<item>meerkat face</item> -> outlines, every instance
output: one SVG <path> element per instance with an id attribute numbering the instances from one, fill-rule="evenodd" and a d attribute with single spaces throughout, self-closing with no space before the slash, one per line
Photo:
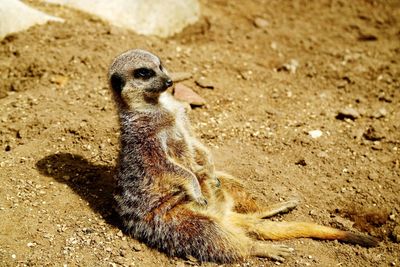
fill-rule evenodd
<path id="1" fill-rule="evenodd" d="M 132 102 L 137 102 L 156 98 L 169 87 L 173 84 L 173 83 L 167 72 L 162 65 L 160 59 L 156 56 L 146 51 L 134 49 L 126 52 L 117 57 L 112 64 L 109 71 L 110 84 L 113 91 L 116 96 L 119 97 L 128 104 Z"/>

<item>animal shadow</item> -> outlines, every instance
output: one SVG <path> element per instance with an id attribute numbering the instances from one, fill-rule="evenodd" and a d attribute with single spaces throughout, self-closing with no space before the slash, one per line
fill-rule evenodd
<path id="1" fill-rule="evenodd" d="M 110 166 L 93 164 L 80 155 L 68 153 L 57 153 L 45 157 L 41 159 L 36 163 L 36 167 L 41 174 L 54 178 L 57 182 L 64 183 L 74 190 L 82 199 L 86 200 L 94 211 L 101 215 L 106 222 L 116 227 L 120 228 L 120 223 L 118 217 L 113 208 L 114 201 L 113 198 L 113 193 L 115 186 L 113 175 L 114 171 L 114 167 Z"/>

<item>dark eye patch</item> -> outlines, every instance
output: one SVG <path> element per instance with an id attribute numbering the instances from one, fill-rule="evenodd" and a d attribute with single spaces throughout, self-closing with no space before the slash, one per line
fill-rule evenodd
<path id="1" fill-rule="evenodd" d="M 154 70 L 146 68 L 137 68 L 139 69 L 135 69 L 133 73 L 134 78 L 137 78 L 148 79 L 154 76 L 155 76 L 155 74 Z"/>
<path id="2" fill-rule="evenodd" d="M 119 74 L 115 73 L 110 77 L 110 80 L 111 86 L 114 91 L 119 94 L 121 93 L 122 89 L 125 85 L 125 81 L 124 80 Z"/>

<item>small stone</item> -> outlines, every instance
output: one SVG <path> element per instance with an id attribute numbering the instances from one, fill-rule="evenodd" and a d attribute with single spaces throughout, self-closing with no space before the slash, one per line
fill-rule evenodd
<path id="1" fill-rule="evenodd" d="M 203 76 L 201 77 L 194 82 L 199 86 L 203 88 L 210 89 L 214 89 L 214 85 L 206 78 Z"/>
<path id="2" fill-rule="evenodd" d="M 347 119 L 355 120 L 356 119 L 360 117 L 360 116 L 359 112 L 355 109 L 350 107 L 346 107 L 346 108 L 341 109 L 336 116 L 336 119 L 342 120 Z"/>
<path id="3" fill-rule="evenodd" d="M 379 141 L 385 138 L 385 136 L 379 130 L 374 127 L 371 126 L 364 132 L 363 137 L 366 139 L 370 141 Z"/>
<path id="4" fill-rule="evenodd" d="M 68 181 L 72 178 L 68 175 L 64 175 L 62 178 L 67 181 Z"/>
<path id="5" fill-rule="evenodd" d="M 308 164 L 306 163 L 305 159 L 301 159 L 296 162 L 295 163 L 296 165 L 305 166 Z"/>
<path id="6" fill-rule="evenodd" d="M 343 218 L 339 216 L 334 216 L 334 218 L 332 220 L 332 226 L 333 226 L 340 229 L 352 229 L 352 228 L 354 224 L 351 220 Z"/>
<path id="7" fill-rule="evenodd" d="M 190 88 L 182 84 L 177 84 L 174 89 L 174 97 L 178 100 L 189 103 L 190 104 L 194 106 L 201 106 L 205 104 L 206 103 L 205 99 L 200 96 L 196 93 Z"/>
<path id="8" fill-rule="evenodd" d="M 360 34 L 358 38 L 359 41 L 374 41 L 378 40 L 378 37 L 376 35 L 370 34 Z"/>
<path id="9" fill-rule="evenodd" d="M 141 251 L 142 249 L 141 244 L 137 243 L 133 243 L 132 245 L 132 249 L 137 252 Z"/>
<path id="10" fill-rule="evenodd" d="M 175 73 L 171 73 L 170 75 L 173 82 L 178 82 L 190 79 L 192 76 L 192 74 L 188 72 L 177 72 Z"/>
<path id="11" fill-rule="evenodd" d="M 387 116 L 387 110 L 384 108 L 380 108 L 380 109 L 373 113 L 372 116 L 373 118 L 377 119 L 382 118 Z"/>
<path id="12" fill-rule="evenodd" d="M 11 257 L 12 259 L 16 259 L 16 255 L 14 254 L 12 254 Z"/>
<path id="13" fill-rule="evenodd" d="M 311 138 L 315 139 L 321 137 L 323 133 L 321 132 L 323 131 L 317 130 L 311 130 L 313 131 L 309 131 L 308 134 L 309 134 Z"/>
<path id="14" fill-rule="evenodd" d="M 258 18 L 255 18 L 253 22 L 254 26 L 256 26 L 258 28 L 265 28 L 269 26 L 269 22 L 267 20 L 260 17 L 256 17 Z"/>
<path id="15" fill-rule="evenodd" d="M 379 175 L 375 172 L 372 172 L 368 174 L 368 178 L 373 181 L 375 180 L 375 181 L 379 179 Z"/>
<path id="16" fill-rule="evenodd" d="M 400 243 L 400 225 L 396 226 L 393 230 L 391 234 L 393 241 L 397 243 Z"/>
<path id="17" fill-rule="evenodd" d="M 321 151 L 317 153 L 317 156 L 320 158 L 328 158 L 329 157 L 328 153 L 324 151 Z"/>
<path id="18" fill-rule="evenodd" d="M 61 75 L 56 75 L 50 78 L 50 82 L 54 83 L 60 86 L 60 87 L 64 87 L 68 81 L 69 80 L 68 77 Z"/>
<path id="19" fill-rule="evenodd" d="M 246 80 L 250 80 L 252 78 L 253 74 L 254 73 L 250 70 L 242 70 L 240 71 L 239 72 L 239 73 L 242 78 L 242 79 Z"/>
<path id="20" fill-rule="evenodd" d="M 117 233 L 118 238 L 119 237 L 123 237 L 123 234 L 121 230 Z"/>
<path id="21" fill-rule="evenodd" d="M 299 64 L 298 60 L 294 59 L 291 59 L 289 62 L 284 64 L 277 69 L 279 71 L 287 71 L 293 74 L 295 74 L 299 65 Z"/>
<path id="22" fill-rule="evenodd" d="M 36 246 L 36 243 L 32 242 L 31 242 L 27 243 L 28 248 L 29 247 L 33 247 Z"/>

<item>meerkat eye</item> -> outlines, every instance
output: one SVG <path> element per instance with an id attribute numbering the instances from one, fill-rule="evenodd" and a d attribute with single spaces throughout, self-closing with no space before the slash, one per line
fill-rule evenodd
<path id="1" fill-rule="evenodd" d="M 133 76 L 136 78 L 148 79 L 154 76 L 155 76 L 155 72 L 151 69 L 145 68 L 138 68 L 140 69 L 135 69 L 133 73 Z"/>

